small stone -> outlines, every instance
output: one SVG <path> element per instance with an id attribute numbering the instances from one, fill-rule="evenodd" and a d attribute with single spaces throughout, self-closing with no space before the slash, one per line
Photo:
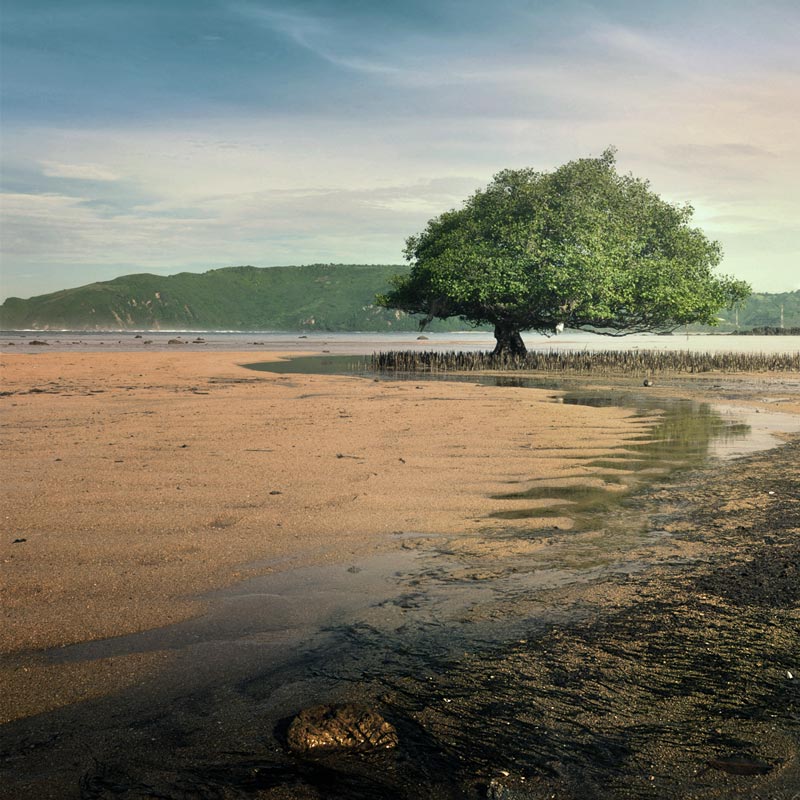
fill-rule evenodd
<path id="1" fill-rule="evenodd" d="M 362 752 L 377 749 L 389 749 L 398 746 L 398 737 L 395 728 L 375 711 L 364 706 L 349 703 L 337 705 L 321 705 L 305 709 L 298 714 L 292 722 L 287 733 L 287 743 L 290 750 L 299 754 L 320 753 L 340 751 Z"/>
<path id="2" fill-rule="evenodd" d="M 748 755 L 743 755 L 737 754 L 726 757 L 713 759 L 706 762 L 707 767 L 720 771 L 735 775 L 757 775 L 766 774 L 772 770 L 772 766 L 760 759 L 754 758 Z"/>

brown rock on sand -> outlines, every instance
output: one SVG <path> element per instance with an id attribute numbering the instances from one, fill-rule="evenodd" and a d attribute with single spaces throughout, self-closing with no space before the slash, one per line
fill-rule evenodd
<path id="1" fill-rule="evenodd" d="M 375 749 L 391 749 L 398 745 L 398 737 L 395 728 L 375 711 L 366 707 L 348 703 L 339 705 L 321 705 L 305 709 L 298 714 L 290 725 L 287 736 L 287 744 L 294 753 L 302 754 L 341 751 L 362 752 Z"/>

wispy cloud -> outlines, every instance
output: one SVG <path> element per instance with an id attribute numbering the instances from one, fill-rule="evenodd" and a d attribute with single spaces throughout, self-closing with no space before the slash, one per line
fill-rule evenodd
<path id="1" fill-rule="evenodd" d="M 399 68 L 366 53 L 359 53 L 358 39 L 352 31 L 348 31 L 337 18 L 303 13 L 295 9 L 273 8 L 243 4 L 234 7 L 242 14 L 269 29 L 285 36 L 297 45 L 330 64 L 358 72 L 388 75 L 395 75 L 401 73 Z"/>
<path id="2" fill-rule="evenodd" d="M 587 40 L 599 46 L 606 58 L 615 57 L 641 65 L 654 66 L 676 75 L 685 76 L 691 73 L 691 55 L 685 48 L 679 47 L 663 35 L 655 35 L 633 27 L 603 22 L 598 22 L 592 26 L 585 36 Z"/>
<path id="3" fill-rule="evenodd" d="M 49 177 L 55 177 L 86 181 L 116 181 L 122 177 L 110 169 L 97 164 L 69 164 L 50 161 L 41 161 L 42 174 Z"/>

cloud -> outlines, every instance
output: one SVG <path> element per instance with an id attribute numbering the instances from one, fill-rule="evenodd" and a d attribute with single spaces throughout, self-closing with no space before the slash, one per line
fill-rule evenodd
<path id="1" fill-rule="evenodd" d="M 358 40 L 343 30 L 335 18 L 312 15 L 295 10 L 276 9 L 243 4 L 237 7 L 239 12 L 269 29 L 285 36 L 300 47 L 312 53 L 330 64 L 357 72 L 390 75 L 398 74 L 400 70 L 395 66 L 384 62 L 373 55 L 357 54 Z"/>
<path id="2" fill-rule="evenodd" d="M 154 203 L 139 204 L 114 214 L 94 206 L 87 197 L 52 193 L 40 194 L 10 193 L 0 196 L 4 213 L 3 259 L 15 266 L 14 277 L 20 280 L 28 265 L 71 273 L 91 265 L 103 264 L 133 264 L 129 270 L 177 271 L 185 265 L 201 265 L 206 268 L 246 263 L 263 266 L 319 262 L 400 263 L 405 238 L 422 228 L 429 217 L 459 203 L 477 183 L 475 178 L 460 177 L 365 189 L 331 189 L 327 187 L 277 189 L 198 196 L 186 206 L 166 198 Z M 26 294 L 15 287 L 8 287 L 9 293 Z M 64 287 L 63 278 L 54 288 Z"/>
<path id="3" fill-rule="evenodd" d="M 723 143 L 714 144 L 705 144 L 687 143 L 669 146 L 667 150 L 668 154 L 686 161 L 694 162 L 698 161 L 705 162 L 712 160 L 716 162 L 744 159 L 774 159 L 778 156 L 768 149 L 747 143 Z"/>
<path id="4" fill-rule="evenodd" d="M 635 62 L 641 65 L 654 66 L 677 75 L 685 76 L 691 69 L 688 54 L 669 42 L 665 37 L 647 33 L 641 30 L 628 26 L 598 22 L 586 34 L 586 40 L 598 44 L 606 57 L 613 57 Z"/>
<path id="5" fill-rule="evenodd" d="M 77 164 L 60 163 L 51 161 L 41 161 L 42 171 L 45 176 L 87 181 L 117 181 L 121 179 L 119 175 L 111 170 L 100 165 L 87 163 Z"/>

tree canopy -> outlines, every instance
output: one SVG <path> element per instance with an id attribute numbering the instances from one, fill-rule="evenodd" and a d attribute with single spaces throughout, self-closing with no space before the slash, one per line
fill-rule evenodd
<path id="1" fill-rule="evenodd" d="M 412 264 L 410 274 L 393 278 L 393 290 L 377 299 L 382 306 L 422 315 L 421 328 L 433 319 L 456 316 L 475 324 L 494 324 L 497 353 L 524 354 L 521 331 L 553 332 L 563 326 L 611 335 L 670 330 L 688 323 L 716 324 L 718 311 L 744 300 L 751 292 L 747 283 L 713 273 L 721 260 L 721 246 L 690 225 L 693 208 L 669 204 L 652 191 L 647 181 L 615 172 L 615 151 L 609 148 L 600 157 L 574 160 L 549 173 L 525 169 L 500 171 L 486 188 L 475 192 L 459 209 L 446 212 L 429 221 L 424 231 L 406 240 L 405 257 Z"/>

